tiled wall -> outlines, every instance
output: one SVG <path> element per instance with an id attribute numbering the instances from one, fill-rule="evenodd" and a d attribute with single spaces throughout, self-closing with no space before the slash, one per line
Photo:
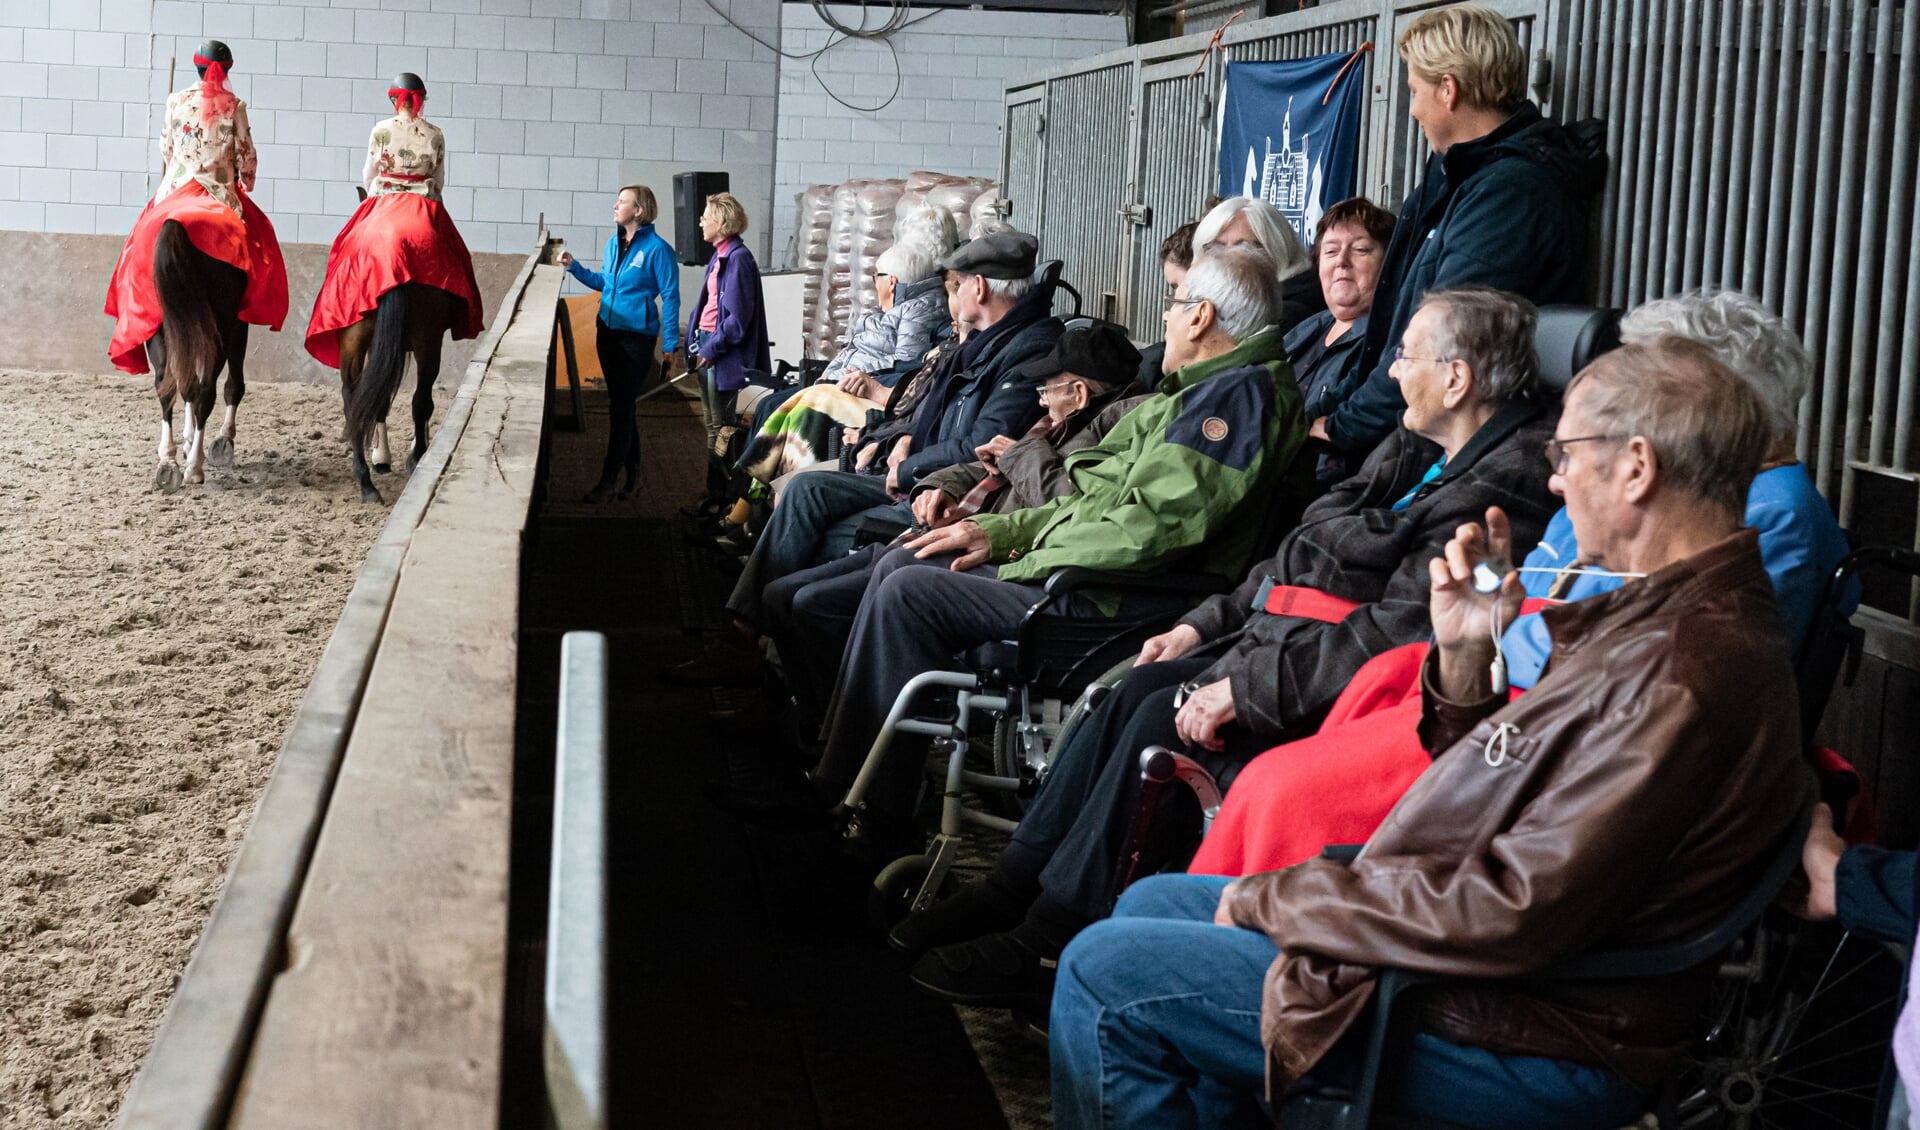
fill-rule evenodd
<path id="1" fill-rule="evenodd" d="M 784 263 L 795 222 L 794 195 L 810 183 L 835 183 L 855 177 L 900 177 L 917 168 L 961 175 L 998 176 L 1003 92 L 1006 78 L 1125 46 L 1125 22 L 1119 16 L 913 9 L 909 17 L 919 20 L 892 37 L 900 76 L 896 93 L 894 57 L 884 45 L 847 39 L 816 58 L 783 58 L 779 75 L 778 159 L 774 207 L 774 262 Z M 808 5 L 788 4 L 783 15 L 782 50 L 797 57 L 825 47 L 832 33 Z M 846 26 L 860 26 L 861 9 L 837 4 L 829 9 Z M 879 23 L 885 9 L 868 8 L 869 27 Z M 828 90 L 860 108 L 855 109 L 834 100 Z"/>
<path id="2" fill-rule="evenodd" d="M 255 195 L 287 242 L 329 242 L 356 205 L 355 189 L 371 124 L 389 111 L 384 96 L 391 74 L 408 69 L 424 75 L 431 89 L 426 115 L 445 130 L 451 155 L 446 201 L 475 251 L 517 252 L 529 246 L 539 216 L 577 248 L 598 247 L 613 190 L 637 178 L 653 183 L 667 201 L 669 169 L 724 169 L 756 218 L 766 217 L 772 180 L 777 68 L 775 53 L 724 22 L 701 0 L 263 0 L 249 4 L 188 0 L 0 0 L 0 229 L 123 234 L 152 190 L 158 173 L 158 109 L 167 90 L 168 56 L 176 57 L 175 87 L 195 79 L 190 55 L 205 36 L 225 40 L 237 56 L 231 85 L 249 104 L 262 177 Z M 713 0 L 767 43 L 778 42 L 778 0 Z"/>

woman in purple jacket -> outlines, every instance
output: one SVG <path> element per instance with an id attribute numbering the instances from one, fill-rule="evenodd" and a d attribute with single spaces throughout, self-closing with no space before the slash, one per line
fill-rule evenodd
<path id="1" fill-rule="evenodd" d="M 708 446 L 707 504 L 718 507 L 726 501 L 728 475 L 721 451 L 724 435 L 737 425 L 735 405 L 738 390 L 747 383 L 748 370 L 769 371 L 771 366 L 759 271 L 752 255 L 739 237 L 749 227 L 745 209 L 733 195 L 723 192 L 709 196 L 700 220 L 701 236 L 715 247 L 699 292 L 694 301 L 687 329 L 688 366 L 699 370 Z"/>

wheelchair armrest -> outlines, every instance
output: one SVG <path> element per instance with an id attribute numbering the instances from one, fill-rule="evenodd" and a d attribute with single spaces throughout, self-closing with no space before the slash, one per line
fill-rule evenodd
<path id="1" fill-rule="evenodd" d="M 1065 565 L 1050 574 L 1045 585 L 1047 596 L 1054 597 L 1094 588 L 1117 588 L 1148 592 L 1189 593 L 1205 596 L 1230 591 L 1235 583 L 1212 574 L 1175 573 L 1149 575 L 1124 573 Z"/>
<path id="2" fill-rule="evenodd" d="M 1331 861 L 1350 865 L 1359 855 L 1363 845 L 1359 844 L 1330 844 L 1324 846 L 1321 853 L 1321 858 Z"/>

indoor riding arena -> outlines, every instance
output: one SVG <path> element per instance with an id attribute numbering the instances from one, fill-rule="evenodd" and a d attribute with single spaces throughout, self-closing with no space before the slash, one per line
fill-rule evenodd
<path id="1" fill-rule="evenodd" d="M 1920 4 L 1910 0 L 985 0 L 873 5 L 781 0 L 0 0 L 0 1130 L 612 1129 L 1039 1130 L 1150 1126 L 1906 1130 L 1920 1076 L 1914 868 L 1920 812 Z"/>

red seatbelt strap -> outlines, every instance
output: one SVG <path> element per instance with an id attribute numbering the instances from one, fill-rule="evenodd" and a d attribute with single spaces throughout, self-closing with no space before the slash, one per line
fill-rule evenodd
<path id="1" fill-rule="evenodd" d="M 1362 605 L 1308 587 L 1276 584 L 1272 578 L 1267 578 L 1253 601 L 1253 610 L 1273 615 L 1290 616 L 1336 624 Z"/>

